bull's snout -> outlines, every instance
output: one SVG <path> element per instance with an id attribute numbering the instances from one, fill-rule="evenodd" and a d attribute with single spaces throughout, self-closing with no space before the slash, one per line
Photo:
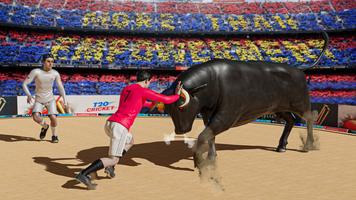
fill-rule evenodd
<path id="1" fill-rule="evenodd" d="M 184 134 L 187 132 L 183 132 L 181 131 L 175 130 L 175 133 L 179 135 Z"/>
<path id="2" fill-rule="evenodd" d="M 179 130 L 175 129 L 175 133 L 179 135 L 184 134 L 190 131 L 192 129 Z"/>

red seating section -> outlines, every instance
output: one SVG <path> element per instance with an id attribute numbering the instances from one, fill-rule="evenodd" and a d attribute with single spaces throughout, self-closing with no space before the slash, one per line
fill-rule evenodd
<path id="1" fill-rule="evenodd" d="M 17 5 L 38 6 L 48 8 L 73 10 L 73 9 L 97 11 L 134 12 L 142 12 L 149 13 L 153 12 L 158 13 L 191 13 L 214 14 L 269 14 L 280 13 L 284 14 L 289 13 L 299 13 L 329 11 L 342 11 L 348 9 L 356 9 L 356 0 L 316 0 L 292 2 L 247 2 L 243 0 L 217 0 L 207 3 L 172 2 L 172 1 L 161 2 L 119 1 L 99 0 L 101 1 L 91 0 L 21 0 L 0 0 L 0 2 L 7 4 L 13 4 L 14 1 Z"/>

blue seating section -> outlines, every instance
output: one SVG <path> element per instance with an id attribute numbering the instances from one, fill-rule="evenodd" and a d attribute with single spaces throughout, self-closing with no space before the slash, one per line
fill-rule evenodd
<path id="1" fill-rule="evenodd" d="M 311 102 L 314 103 L 334 104 L 339 104 L 352 105 L 356 105 L 356 100 L 354 98 L 338 97 L 311 97 Z"/>
<path id="2" fill-rule="evenodd" d="M 65 90 L 67 95 L 119 95 L 124 87 L 128 84 L 124 82 L 99 82 L 89 81 L 81 80 L 83 81 L 74 82 L 68 81 L 64 83 Z M 323 82 L 310 82 L 309 87 L 310 91 L 347 91 L 344 93 L 349 93 L 356 90 L 356 82 L 334 82 L 327 81 Z M 313 103 L 322 103 L 341 104 L 356 105 L 356 99 L 350 95 L 342 96 L 313 96 L 312 94 L 311 99 Z M 4 80 L 0 82 L 0 93 L 4 96 L 15 96 L 19 95 L 21 96 L 25 95 L 22 89 L 22 82 L 14 80 Z M 168 81 L 152 81 L 150 87 L 150 89 L 160 92 L 169 87 L 173 83 Z M 31 92 L 34 93 L 35 86 L 32 82 L 29 86 Z M 59 95 L 57 87 L 55 85 L 54 90 L 54 94 Z"/>
<path id="3" fill-rule="evenodd" d="M 326 81 L 328 82 L 312 82 L 312 83 L 308 85 L 309 90 L 313 91 L 314 90 L 356 90 L 356 82 L 345 82 L 341 81 L 337 82 L 336 81 L 332 82 L 330 81 Z"/>
<path id="4" fill-rule="evenodd" d="M 120 94 L 123 88 L 127 86 L 127 83 L 123 82 L 98 82 L 86 81 L 82 81 L 74 82 L 68 81 L 63 83 L 65 88 L 66 94 L 69 95 L 116 95 Z M 0 82 L 0 88 L 1 96 L 24 96 L 25 94 L 22 88 L 22 82 L 14 80 L 4 80 Z M 169 87 L 172 84 L 169 82 L 164 82 L 152 81 L 149 88 L 159 92 Z M 34 82 L 27 86 L 33 94 L 34 93 L 35 87 Z M 53 94 L 59 95 L 58 87 L 54 84 Z"/>
<path id="5" fill-rule="evenodd" d="M 5 4 L 0 3 L 0 22 L 4 23 L 9 22 L 10 16 L 9 14 L 12 9 L 12 7 L 8 6 Z"/>

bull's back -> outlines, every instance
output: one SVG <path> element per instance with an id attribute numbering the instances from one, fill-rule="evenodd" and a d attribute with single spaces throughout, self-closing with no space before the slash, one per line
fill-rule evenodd
<path id="1" fill-rule="evenodd" d="M 235 115 L 243 121 L 252 120 L 264 114 L 287 111 L 302 110 L 306 108 L 298 108 L 306 106 L 309 98 L 304 73 L 297 69 L 281 63 L 262 62 L 258 61 L 246 62 L 235 61 L 217 60 L 212 65 L 216 74 L 219 78 L 220 90 L 224 99 L 219 102 L 235 110 Z"/>

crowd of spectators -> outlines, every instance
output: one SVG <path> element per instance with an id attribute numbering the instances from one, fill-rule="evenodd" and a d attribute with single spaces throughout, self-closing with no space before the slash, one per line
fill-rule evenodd
<path id="1" fill-rule="evenodd" d="M 103 0 L 83 0 L 79 1 L 73 0 L 0 0 L 1 3 L 12 5 L 18 5 L 56 9 L 77 10 L 104 11 L 126 12 L 149 13 L 153 12 L 162 13 L 192 13 L 215 14 L 222 14 L 226 13 L 233 14 L 248 14 L 252 13 L 257 14 L 280 13 L 290 13 L 313 12 L 332 11 L 330 10 L 340 11 L 352 8 L 356 8 L 356 3 L 351 0 L 320 0 L 302 1 L 280 2 L 246 2 L 242 0 L 238 1 L 230 1 L 196 2 L 191 2 L 187 1 L 183 2 L 168 1 L 164 2 L 154 2 L 118 0 L 113 1 Z"/>
<path id="2" fill-rule="evenodd" d="M 352 29 L 356 28 L 356 5 L 355 1 L 349 0 L 344 1 L 330 0 L 314 2 L 299 2 L 229 3 L 188 3 L 166 2 L 160 3 L 99 1 L 87 0 L 82 1 L 66 0 L 20 0 L 8 1 L 0 0 L 0 22 L 20 25 L 24 25 L 59 28 L 75 28 L 117 31 L 166 32 L 254 32 L 293 31 L 308 31 Z"/>
<path id="3" fill-rule="evenodd" d="M 142 67 L 157 68 L 174 68 L 178 66 L 182 66 L 187 67 L 217 58 L 222 58 L 245 61 L 248 60 L 258 60 L 285 63 L 296 66 L 311 64 L 319 55 L 324 44 L 324 40 L 319 36 L 271 36 L 232 37 L 208 38 L 210 37 L 199 38 L 163 37 L 146 37 L 75 35 L 56 33 L 43 33 L 27 31 L 0 31 L 0 64 L 29 64 L 40 63 L 41 56 L 45 53 L 51 53 L 55 56 L 57 65 L 79 66 L 77 65 L 97 66 L 105 68 L 122 68 L 129 67 L 138 68 Z M 349 34 L 342 36 L 334 36 L 330 37 L 330 43 L 328 48 L 319 65 L 324 67 L 343 66 L 354 66 L 356 63 L 356 50 L 355 52 L 356 41 L 354 36 Z"/>
<path id="4" fill-rule="evenodd" d="M 134 75 L 130 75 L 117 73 L 79 73 L 69 74 L 61 72 L 61 76 L 67 95 L 116 95 L 120 94 L 122 89 L 128 84 L 136 81 L 136 77 Z M 356 105 L 356 100 L 354 96 L 356 89 L 356 80 L 354 76 L 346 74 L 340 75 L 311 75 L 308 85 L 310 90 L 311 99 L 313 103 L 322 103 L 343 104 Z M 0 72 L 0 93 L 4 96 L 10 96 L 25 95 L 22 89 L 22 82 L 27 74 L 23 72 L 19 71 L 7 73 L 5 72 Z M 150 88 L 158 92 L 162 91 L 170 86 L 177 77 L 170 75 L 154 75 Z M 35 89 L 34 83 L 28 85 L 31 90 Z M 54 92 L 57 96 L 59 92 L 55 86 Z"/>

